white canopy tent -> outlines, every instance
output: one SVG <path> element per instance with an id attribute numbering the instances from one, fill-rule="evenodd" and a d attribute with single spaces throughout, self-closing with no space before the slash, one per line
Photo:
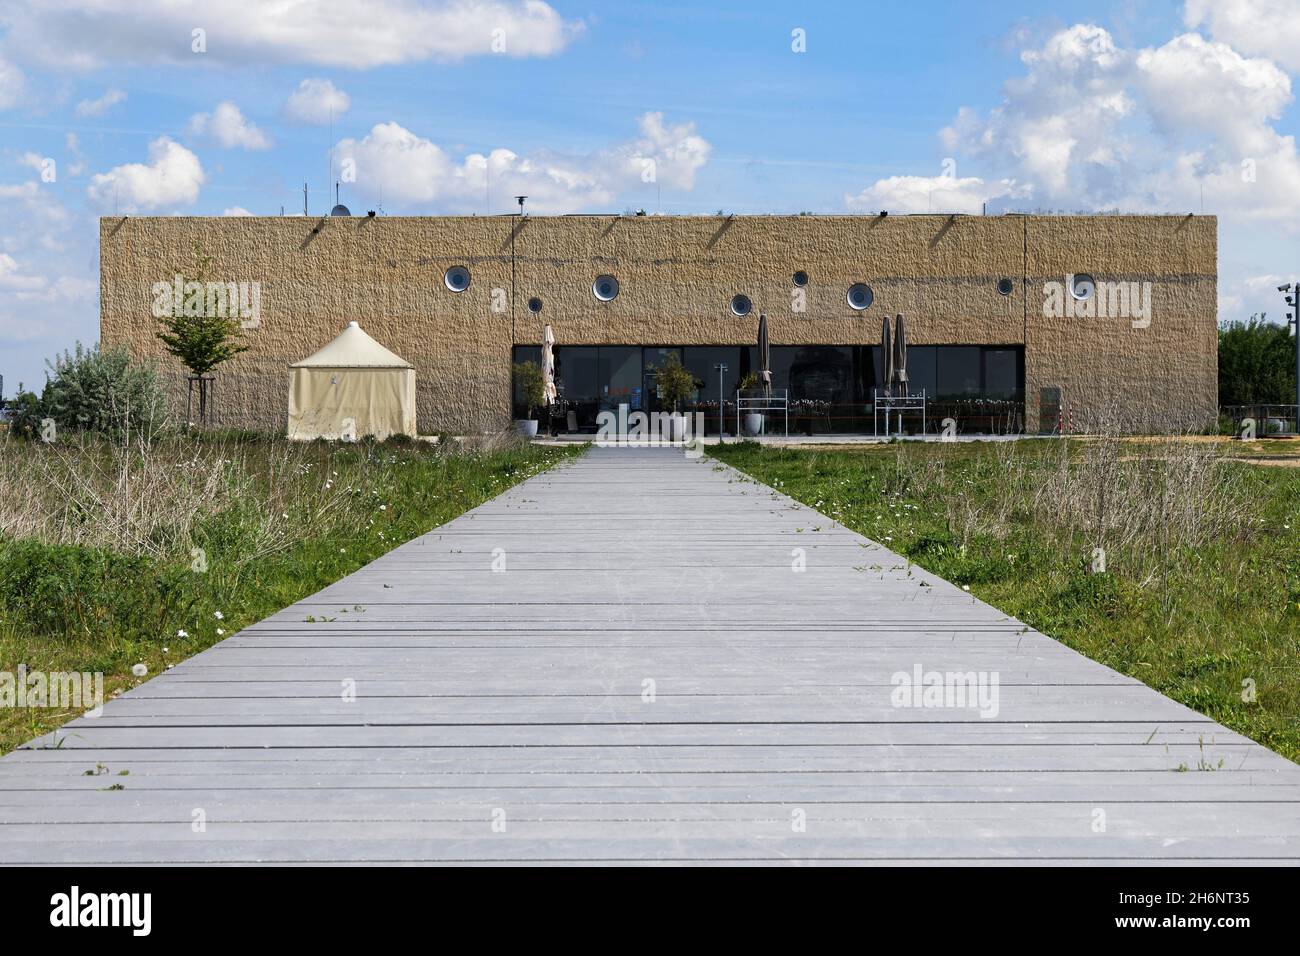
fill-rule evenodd
<path id="1" fill-rule="evenodd" d="M 410 364 L 374 340 L 352 320 L 341 334 L 313 355 L 292 365 L 288 405 L 288 438 L 301 440 L 355 438 L 372 435 L 381 440 L 395 434 L 416 435 L 415 371 Z"/>

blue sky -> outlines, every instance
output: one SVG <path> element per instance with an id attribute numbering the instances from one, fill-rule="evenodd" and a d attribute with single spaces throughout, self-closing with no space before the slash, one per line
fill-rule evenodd
<path id="1" fill-rule="evenodd" d="M 303 180 L 310 182 L 313 215 L 331 204 L 330 169 L 354 210 L 381 207 L 388 214 L 505 212 L 524 191 L 534 212 L 651 210 L 674 213 L 953 211 L 1058 209 L 1212 213 L 1220 216 L 1220 319 L 1282 313 L 1274 287 L 1297 262 L 1300 185 L 1291 84 L 1300 66 L 1300 0 L 1197 0 L 1097 3 L 548 3 L 507 0 L 337 0 L 290 5 L 221 0 L 6 0 L 0 11 L 0 367 L 8 395 L 20 381 L 40 385 L 46 356 L 98 334 L 97 216 L 115 213 L 196 215 L 301 213 Z"/>

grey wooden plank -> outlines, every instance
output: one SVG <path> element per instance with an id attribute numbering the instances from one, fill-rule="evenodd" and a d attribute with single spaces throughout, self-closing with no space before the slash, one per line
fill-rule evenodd
<path id="1" fill-rule="evenodd" d="M 1272 838 L 1242 838 L 1229 853 L 1226 844 L 1206 836 L 1109 840 L 1080 836 L 999 837 L 991 836 L 889 838 L 844 836 L 760 839 L 747 826 L 715 827 L 712 835 L 686 841 L 675 835 L 612 840 L 599 832 L 586 839 L 527 838 L 500 834 L 438 840 L 404 836 L 390 840 L 319 838 L 288 840 L 274 836 L 229 842 L 198 834 L 176 840 L 134 840 L 109 843 L 58 838 L 3 847 L 11 864 L 89 863 L 237 863 L 464 862 L 487 861 L 548 863 L 562 861 L 707 861 L 724 863 L 744 860 L 777 863 L 792 859 L 819 859 L 830 862 L 886 861 L 916 859 L 937 862 L 1028 860 L 1090 861 L 1099 865 L 1127 860 L 1262 863 L 1294 865 L 1300 856 Z"/>
<path id="2" fill-rule="evenodd" d="M 0 761 L 0 862 L 166 863 L 492 862 L 958 862 L 976 865 L 1039 862 L 1294 863 L 1300 854 L 1300 767 L 1051 640 L 827 518 L 722 466 L 667 450 L 595 449 L 583 459 L 530 480 L 110 702 L 99 719 L 82 719 Z M 892 678 L 919 665 L 926 670 L 998 674 L 998 717 L 983 720 L 967 708 L 897 708 L 891 702 Z M 189 813 L 200 804 L 212 814 L 208 834 L 191 834 Z M 512 823 L 503 835 L 486 829 L 492 808 L 501 806 Z M 358 700 L 345 704 L 338 694 L 341 679 L 356 680 Z M 790 832 L 791 809 L 807 812 L 809 832 Z M 1091 832 L 1092 812 L 1106 809 L 1107 834 Z M 656 681 L 655 702 L 640 700 L 645 678 Z M 507 555 L 504 573 L 491 568 L 496 547 Z M 803 572 L 790 567 L 796 547 L 808 561 Z"/>
<path id="3" fill-rule="evenodd" d="M 716 748 L 451 748 L 421 751 L 353 750 L 165 750 L 19 751 L 0 768 L 0 787 L 21 779 L 34 781 L 83 776 L 90 770 L 111 774 L 124 769 L 145 781 L 197 774 L 262 776 L 272 781 L 291 774 L 311 774 L 344 783 L 348 777 L 444 774 L 461 777 L 482 774 L 566 774 L 580 778 L 645 774 L 726 774 L 755 776 L 773 773 L 809 774 L 832 780 L 851 773 L 866 785 L 948 786 L 957 787 L 1077 783 L 1135 786 L 1146 783 L 1175 788 L 1218 786 L 1296 786 L 1285 764 L 1255 765 L 1245 769 L 1230 764 L 1215 772 L 1177 773 L 1171 765 L 1148 771 L 1131 765 L 1086 770 L 1055 765 L 1010 769 L 997 766 L 970 766 L 971 761 L 952 761 L 965 747 L 925 747 L 930 764 L 916 769 L 894 769 L 882 761 L 864 761 L 865 748 L 754 748 L 742 753 L 728 753 Z M 1110 757 L 1121 759 L 1133 749 L 1117 745 L 1099 745 Z M 980 756 L 991 756 L 991 750 L 976 748 Z"/>
<path id="4" fill-rule="evenodd" d="M 1000 784 L 971 779 L 958 784 L 881 782 L 863 771 L 822 774 L 774 770 L 769 772 L 583 773 L 569 767 L 550 771 L 457 773 L 380 773 L 352 768 L 350 773 L 214 772 L 152 776 L 133 771 L 126 779 L 113 772 L 60 779 L 41 775 L 4 779 L 0 823 L 15 822 L 14 810 L 49 813 L 48 793 L 58 793 L 55 805 L 107 812 L 117 808 L 168 810 L 182 799 L 219 801 L 225 804 L 253 806 L 274 816 L 309 799 L 313 808 L 345 803 L 364 815 L 419 799 L 423 804 L 489 799 L 489 795 L 531 805 L 548 802 L 548 795 L 564 794 L 565 803 L 644 803 L 654 796 L 670 804 L 721 803 L 752 804 L 754 792 L 769 800 L 835 804 L 1062 803 L 1089 805 L 1112 802 L 1300 804 L 1300 788 L 1280 782 L 1270 785 L 1243 774 L 1236 783 L 1228 779 L 1177 788 L 1147 772 L 1134 784 L 1127 774 L 1093 774 L 1085 785 L 1076 776 L 1063 780 L 1024 773 L 1002 775 Z M 125 790 L 107 789 L 120 782 Z M 937 812 L 927 806 L 926 817 Z"/>
<path id="5" fill-rule="evenodd" d="M 392 724 L 316 726 L 289 723 L 278 719 L 259 726 L 222 726 L 214 723 L 190 728 L 141 723 L 115 727 L 99 721 L 83 721 L 64 731 L 52 745 L 66 750 L 124 746 L 193 748 L 346 747 L 547 746 L 652 746 L 675 745 L 725 747 L 780 744 L 797 746 L 858 745 L 886 748 L 952 745 L 992 747 L 1033 744 L 1054 747 L 1075 746 L 1082 750 L 1075 760 L 1083 762 L 1095 755 L 1097 746 L 1121 740 L 1132 746 L 1196 748 L 1200 744 L 1226 753 L 1234 747 L 1245 748 L 1254 759 L 1269 760 L 1278 756 L 1258 752 L 1224 729 L 1222 739 L 1212 723 L 1160 743 L 1152 737 L 1158 730 L 1146 721 L 1126 734 L 1026 730 L 1021 723 L 984 721 L 857 724 L 845 723 L 674 723 L 584 722 L 567 724 L 516 722 L 470 722 L 415 725 Z"/>
<path id="6" fill-rule="evenodd" d="M 942 847 L 972 843 L 972 833 L 987 830 L 1000 834 L 989 842 L 994 846 L 1036 843 L 1069 847 L 1073 854 L 1129 854 L 1174 849 L 1170 855 L 1183 856 L 1216 846 L 1202 835 L 1226 806 L 1212 803 L 1187 803 L 1180 830 L 1161 823 L 1165 804 L 1115 803 L 1106 806 L 1106 831 L 1092 833 L 1093 807 L 1083 804 L 927 804 L 924 822 L 894 805 L 872 805 L 859 815 L 832 805 L 780 803 L 738 816 L 719 814 L 702 819 L 662 816 L 643 819 L 621 813 L 617 806 L 604 806 L 596 817 L 570 813 L 539 816 L 533 808 L 495 804 L 489 800 L 453 813 L 429 813 L 427 808 L 410 807 L 411 816 L 397 820 L 359 818 L 355 815 L 322 820 L 230 821 L 200 806 L 207 814 L 205 831 L 193 831 L 190 812 L 169 821 L 111 822 L 92 828 L 60 823 L 63 838 L 79 836 L 86 842 L 128 853 L 135 845 L 152 841 L 177 846 L 238 845 L 301 840 L 309 851 L 329 842 L 347 852 L 371 842 L 493 841 L 507 855 L 544 852 L 548 844 L 587 840 L 587 852 L 597 852 L 605 840 L 620 844 L 660 840 L 718 843 L 728 837 L 737 844 L 786 846 L 817 855 L 877 844 Z M 7 846 L 0 852 L 9 858 L 27 855 L 47 844 L 49 833 L 44 824 L 11 824 L 0 827 Z M 1300 856 L 1279 843 L 1264 822 L 1238 832 L 1236 853 L 1263 852 L 1277 856 Z M 1261 804 L 1246 807 L 1294 826 L 1300 818 L 1300 808 L 1292 804 Z M 807 831 L 793 833 L 794 810 L 804 810 Z M 493 832 L 493 811 L 503 811 L 505 832 Z M 1153 835 L 1154 827 L 1164 827 L 1164 834 Z"/>

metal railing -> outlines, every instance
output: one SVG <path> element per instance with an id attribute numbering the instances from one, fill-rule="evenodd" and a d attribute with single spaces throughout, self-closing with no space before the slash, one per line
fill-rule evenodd
<path id="1" fill-rule="evenodd" d="M 765 391 L 761 389 L 737 391 L 736 396 L 736 434 L 741 436 L 741 415 L 779 411 L 784 415 L 784 435 L 789 436 L 789 389 L 782 388 Z M 766 414 L 764 420 L 760 433 L 765 433 Z"/>
<path id="2" fill-rule="evenodd" d="M 885 434 L 889 435 L 889 423 L 891 412 L 897 412 L 898 435 L 902 435 L 903 417 L 905 412 L 921 412 L 923 435 L 927 430 L 926 394 L 924 389 L 917 393 L 905 393 L 899 394 L 890 389 L 872 388 L 873 434 L 879 436 L 879 414 L 883 409 L 885 424 Z"/>
<path id="3" fill-rule="evenodd" d="M 1244 429 L 1246 420 L 1254 420 L 1255 434 L 1260 436 L 1285 434 L 1290 435 L 1297 435 L 1297 405 L 1259 403 L 1247 405 L 1225 406 L 1220 409 L 1221 415 L 1232 419 L 1234 432 L 1239 433 Z"/>

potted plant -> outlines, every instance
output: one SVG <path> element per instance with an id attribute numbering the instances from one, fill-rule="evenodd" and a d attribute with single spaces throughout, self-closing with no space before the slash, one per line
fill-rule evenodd
<path id="1" fill-rule="evenodd" d="M 538 428 L 535 412 L 545 401 L 545 392 L 541 367 L 535 362 L 514 363 L 513 372 L 515 394 L 526 409 L 527 418 L 514 421 L 516 431 L 522 436 L 530 439 L 536 437 Z"/>
<path id="2" fill-rule="evenodd" d="M 764 414 L 755 412 L 748 412 L 744 415 L 743 424 L 744 433 L 749 436 L 756 436 L 761 433 L 764 419 Z M 761 384 L 757 372 L 749 371 L 740 380 L 737 387 L 738 399 L 744 392 L 757 390 Z"/>
<path id="3" fill-rule="evenodd" d="M 684 439 L 687 425 L 686 418 L 679 410 L 681 402 L 690 396 L 700 385 L 691 373 L 682 366 L 680 358 L 676 353 L 670 353 L 664 364 L 655 370 L 654 375 L 656 387 L 661 401 L 671 407 L 670 426 L 670 441 L 680 441 Z"/>

